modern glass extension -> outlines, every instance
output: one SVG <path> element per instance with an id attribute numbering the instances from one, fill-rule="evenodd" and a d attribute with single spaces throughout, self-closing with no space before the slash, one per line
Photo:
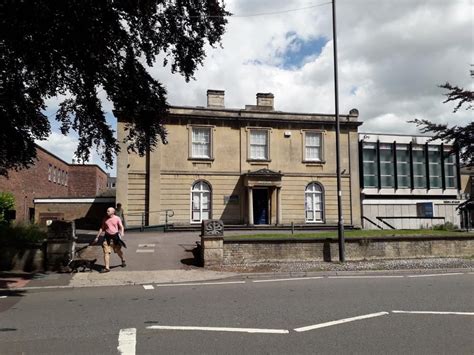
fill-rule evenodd
<path id="1" fill-rule="evenodd" d="M 361 141 L 361 184 L 363 188 L 376 188 L 381 189 L 385 188 L 402 189 L 454 189 L 458 188 L 457 154 L 449 148 L 442 145 L 426 144 L 403 144 L 395 143 L 365 142 Z"/>

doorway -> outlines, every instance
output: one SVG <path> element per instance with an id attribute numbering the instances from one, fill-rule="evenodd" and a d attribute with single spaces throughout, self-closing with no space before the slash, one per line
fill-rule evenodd
<path id="1" fill-rule="evenodd" d="M 256 225 L 263 224 L 268 224 L 269 218 L 269 195 L 268 188 L 256 188 L 253 192 L 253 206 L 254 222 Z"/>

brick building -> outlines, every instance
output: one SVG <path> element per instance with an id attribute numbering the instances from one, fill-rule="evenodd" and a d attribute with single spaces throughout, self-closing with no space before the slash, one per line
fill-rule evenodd
<path id="1" fill-rule="evenodd" d="M 31 221 L 35 219 L 35 212 L 34 199 L 58 197 L 66 198 L 73 197 L 94 197 L 107 190 L 107 174 L 98 165 L 76 165 L 68 163 L 41 147 L 37 145 L 37 160 L 30 168 L 17 171 L 9 171 L 9 178 L 0 177 L 0 191 L 13 193 L 15 200 L 16 222 Z"/>

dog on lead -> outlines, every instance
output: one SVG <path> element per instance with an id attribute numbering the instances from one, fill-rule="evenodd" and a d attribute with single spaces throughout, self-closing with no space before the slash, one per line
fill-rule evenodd
<path id="1" fill-rule="evenodd" d="M 93 269 L 97 260 L 98 259 L 87 259 L 77 258 L 73 258 L 68 261 L 66 265 L 64 265 L 68 267 L 70 273 L 74 273 L 79 272 L 79 269 L 82 268 L 81 272 L 85 272 L 88 268 L 90 273 Z M 87 245 L 74 251 L 74 255 L 76 255 L 81 251 L 87 248 L 90 245 Z"/>

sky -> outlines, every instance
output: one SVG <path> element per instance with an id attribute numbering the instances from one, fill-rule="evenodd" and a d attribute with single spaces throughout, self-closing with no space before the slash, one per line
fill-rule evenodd
<path id="1" fill-rule="evenodd" d="M 453 114 L 454 104 L 443 104 L 445 91 L 437 86 L 446 82 L 473 90 L 472 81 L 469 74 L 474 62 L 474 3 L 470 0 L 337 0 L 337 39 L 339 78 L 339 112 L 344 115 L 354 108 L 359 109 L 360 132 L 412 134 L 420 134 L 415 125 L 406 121 L 416 118 L 452 125 L 462 125 L 472 121 L 472 112 L 461 110 Z M 225 90 L 225 106 L 229 108 L 243 108 L 247 104 L 255 104 L 257 92 L 272 92 L 275 96 L 275 110 L 291 112 L 334 113 L 334 94 L 332 14 L 330 1 L 286 0 L 226 0 L 226 9 L 235 15 L 230 17 L 222 41 L 222 47 L 206 47 L 207 56 L 202 66 L 196 72 L 193 80 L 187 83 L 179 74 L 171 74 L 169 67 L 156 66 L 149 68 L 150 73 L 167 87 L 169 104 L 180 106 L 205 106 L 207 89 Z M 37 143 L 69 162 L 71 162 L 78 138 L 73 135 L 65 137 L 59 133 L 57 123 L 51 118 L 53 131 L 48 140 Z M 102 94 L 108 123 L 115 129 L 116 121 L 112 113 L 113 107 Z M 106 168 L 97 153 L 93 153 L 90 163 L 96 163 L 115 176 L 115 167 Z M 47 115 L 53 117 L 59 100 L 55 98 L 48 102 Z"/>

